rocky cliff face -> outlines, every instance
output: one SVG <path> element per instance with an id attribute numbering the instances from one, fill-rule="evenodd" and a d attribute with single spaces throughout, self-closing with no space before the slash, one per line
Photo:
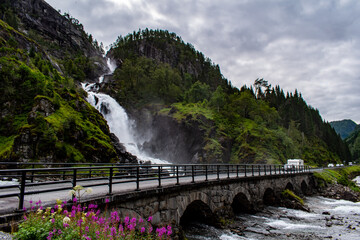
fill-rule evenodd
<path id="1" fill-rule="evenodd" d="M 2 5 L 4 9 L 10 9 L 16 16 L 18 30 L 36 41 L 47 52 L 53 57 L 57 59 L 63 59 L 68 53 L 71 55 L 80 53 L 94 62 L 94 69 L 89 75 L 87 80 L 95 79 L 99 76 L 108 71 L 105 58 L 103 56 L 101 49 L 94 47 L 93 43 L 90 41 L 81 24 L 75 19 L 69 16 L 67 17 L 62 16 L 62 15 L 43 0 L 3 0 Z M 6 14 L 0 14 L 0 18 L 4 19 Z"/>
<path id="2" fill-rule="evenodd" d="M 131 116 L 135 121 L 139 139 L 146 139 L 141 149 L 151 156 L 158 158 L 167 160 L 173 163 L 216 163 L 229 162 L 231 153 L 231 140 L 217 136 L 214 124 L 211 120 L 207 119 L 203 116 L 195 116 L 189 115 L 184 119 L 179 121 L 172 116 L 176 110 L 174 109 L 170 110 L 169 114 L 164 114 L 154 113 L 154 109 L 145 108 L 130 112 Z M 212 144 L 213 139 L 219 139 L 218 147 Z"/>
<path id="3" fill-rule="evenodd" d="M 12 15 L 18 24 L 13 24 L 14 29 L 0 19 L 0 161 L 16 161 L 27 162 L 32 161 L 47 162 L 136 162 L 136 158 L 125 151 L 116 137 L 111 134 L 103 116 L 84 100 L 86 94 L 79 86 L 77 75 L 80 71 L 85 72 L 85 68 L 90 66 L 82 80 L 96 79 L 107 70 L 106 63 L 100 50 L 90 42 L 80 24 L 74 24 L 73 20 L 62 16 L 44 1 L 40 0 L 5 0 L 0 3 L 0 17 L 9 20 Z M 82 63 L 85 67 L 79 68 Z"/>

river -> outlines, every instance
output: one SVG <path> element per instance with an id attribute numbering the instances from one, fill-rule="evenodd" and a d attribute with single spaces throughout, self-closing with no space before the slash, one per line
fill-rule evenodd
<path id="1" fill-rule="evenodd" d="M 268 240 L 291 239 L 333 239 L 356 240 L 360 239 L 360 202 L 355 203 L 348 201 L 330 199 L 318 196 L 305 198 L 305 204 L 312 210 L 309 212 L 279 207 L 274 207 L 268 206 L 262 211 L 252 215 L 248 214 L 244 214 L 236 216 L 236 220 L 231 226 L 231 230 L 227 229 L 219 229 L 201 224 L 197 223 L 192 224 L 185 232 L 188 240 L 208 240 L 219 239 L 223 240 L 254 239 L 260 240 L 264 239 Z"/>

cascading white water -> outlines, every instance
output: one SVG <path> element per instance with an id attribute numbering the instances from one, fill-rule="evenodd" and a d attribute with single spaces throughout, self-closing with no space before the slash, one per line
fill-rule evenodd
<path id="1" fill-rule="evenodd" d="M 139 150 L 138 145 L 140 144 L 134 137 L 135 135 L 133 129 L 133 121 L 130 120 L 125 110 L 110 96 L 108 94 L 93 92 L 97 90 L 95 84 L 97 83 L 83 83 L 82 86 L 84 90 L 88 93 L 87 101 L 99 111 L 104 117 L 106 119 L 110 129 L 110 131 L 116 135 L 121 143 L 123 143 L 127 151 L 136 156 L 137 156 L 139 160 L 145 161 L 149 161 L 154 164 L 167 164 L 170 162 L 163 160 L 150 157 L 145 154 Z M 114 67 L 109 59 L 107 59 L 107 63 L 111 73 L 114 71 L 116 66 Z M 100 82 L 103 78 L 103 75 L 99 80 Z"/>

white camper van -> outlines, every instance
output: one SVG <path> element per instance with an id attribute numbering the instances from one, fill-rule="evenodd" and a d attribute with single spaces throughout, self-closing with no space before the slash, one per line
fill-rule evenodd
<path id="1" fill-rule="evenodd" d="M 295 169 L 295 168 L 300 169 L 304 166 L 304 160 L 300 159 L 288 159 L 287 162 L 288 163 L 284 165 L 284 167 L 286 170 Z"/>

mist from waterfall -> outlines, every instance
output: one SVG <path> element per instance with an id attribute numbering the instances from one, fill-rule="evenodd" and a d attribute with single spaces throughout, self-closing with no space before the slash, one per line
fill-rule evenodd
<path id="1" fill-rule="evenodd" d="M 117 101 L 110 96 L 106 94 L 97 92 L 98 88 L 95 83 L 83 83 L 82 86 L 84 90 L 88 93 L 87 101 L 101 113 L 104 117 L 109 125 L 110 131 L 116 135 L 121 143 L 125 146 L 126 150 L 132 154 L 138 157 L 139 160 L 145 161 L 149 161 L 154 164 L 162 164 L 169 163 L 167 161 L 151 157 L 142 152 L 139 148 L 142 144 L 139 139 L 135 138 L 134 121 L 130 120 L 124 108 L 117 103 Z M 108 74 L 112 74 L 116 67 L 108 57 L 107 62 L 110 71 Z M 99 78 L 100 83 L 102 82 L 104 75 Z"/>

